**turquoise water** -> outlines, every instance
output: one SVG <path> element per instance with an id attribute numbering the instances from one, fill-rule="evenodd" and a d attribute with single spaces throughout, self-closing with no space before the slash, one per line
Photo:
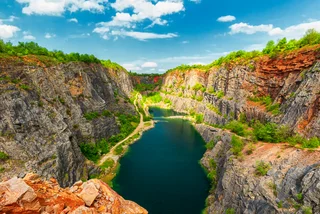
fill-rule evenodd
<path id="1" fill-rule="evenodd" d="M 167 119 L 161 116 L 168 116 L 177 115 L 172 111 L 155 108 L 150 109 L 150 111 L 158 121 L 154 128 L 144 133 L 141 139 L 131 146 L 128 152 L 120 161 L 121 166 L 119 171 L 113 182 L 115 190 L 126 199 L 134 201 L 148 210 L 150 214 L 200 214 L 205 205 L 205 200 L 208 194 L 209 188 L 209 183 L 203 170 L 198 163 L 205 151 L 204 142 L 199 134 L 189 122 L 179 119 Z"/>

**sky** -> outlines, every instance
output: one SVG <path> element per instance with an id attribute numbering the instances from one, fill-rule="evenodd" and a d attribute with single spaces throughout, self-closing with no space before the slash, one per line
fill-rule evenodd
<path id="1" fill-rule="evenodd" d="M 14 43 L 34 41 L 50 50 L 61 50 L 67 53 L 74 52 L 93 54 L 101 59 L 109 59 L 120 64 L 130 71 L 141 73 L 162 73 L 169 69 L 182 64 L 207 64 L 232 51 L 241 50 L 261 50 L 269 40 L 277 40 L 284 37 L 288 39 L 297 39 L 303 36 L 306 30 L 313 28 L 320 31 L 320 0 L 224 0 L 220 1 L 212 0 L 0 0 L 0 39 Z"/>

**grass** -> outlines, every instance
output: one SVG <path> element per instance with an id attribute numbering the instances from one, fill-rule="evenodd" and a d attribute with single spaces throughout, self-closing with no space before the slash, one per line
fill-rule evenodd
<path id="1" fill-rule="evenodd" d="M 273 104 L 273 101 L 271 97 L 269 96 L 264 96 L 260 97 L 252 97 L 248 98 L 250 101 L 257 102 L 265 106 L 267 111 L 273 114 L 274 115 L 279 115 L 281 113 L 280 110 L 280 105 L 277 103 Z"/>
<path id="2" fill-rule="evenodd" d="M 263 162 L 265 161 L 257 161 L 256 164 L 256 175 L 261 176 L 265 176 L 267 173 L 271 168 L 270 164 L 268 163 Z"/>
<path id="3" fill-rule="evenodd" d="M 312 214 L 313 212 L 311 207 L 303 206 L 305 207 L 302 207 L 303 214 Z"/>
<path id="4" fill-rule="evenodd" d="M 0 150 L 0 160 L 5 160 L 9 159 L 9 157 L 5 152 L 1 152 Z"/>
<path id="5" fill-rule="evenodd" d="M 113 167 L 115 163 L 113 159 L 109 158 L 100 166 L 102 169 L 112 168 Z"/>
<path id="6" fill-rule="evenodd" d="M 94 111 L 90 112 L 88 112 L 84 114 L 84 118 L 90 121 L 100 117 L 101 116 L 98 112 Z"/>
<path id="7" fill-rule="evenodd" d="M 207 108 L 208 108 L 213 111 L 217 114 L 221 116 L 222 114 L 219 109 L 211 104 L 207 104 Z"/>
<path id="8" fill-rule="evenodd" d="M 119 145 L 115 148 L 114 153 L 115 155 L 119 155 L 123 153 L 124 149 L 122 145 Z"/>
<path id="9" fill-rule="evenodd" d="M 242 123 L 239 121 L 234 120 L 225 125 L 225 128 L 240 136 L 244 136 L 248 133 L 246 133 L 247 128 L 248 128 L 246 124 Z"/>
<path id="10" fill-rule="evenodd" d="M 30 86 L 23 84 L 22 83 L 19 87 L 24 90 L 30 90 L 31 89 Z"/>
<path id="11" fill-rule="evenodd" d="M 236 213 L 234 208 L 228 208 L 227 210 L 226 208 L 225 214 L 235 214 Z"/>
<path id="12" fill-rule="evenodd" d="M 203 122 L 204 120 L 204 115 L 202 114 L 195 114 L 194 117 L 196 123 L 199 124 Z"/>

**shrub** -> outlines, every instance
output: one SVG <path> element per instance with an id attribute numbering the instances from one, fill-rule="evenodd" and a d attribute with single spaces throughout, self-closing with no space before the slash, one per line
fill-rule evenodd
<path id="1" fill-rule="evenodd" d="M 241 122 L 234 120 L 225 125 L 225 128 L 228 129 L 234 133 L 235 133 L 240 136 L 244 136 L 246 135 L 246 131 L 247 127 L 246 125 L 241 123 Z"/>
<path id="2" fill-rule="evenodd" d="M 227 210 L 226 208 L 225 214 L 235 214 L 236 213 L 234 208 L 228 208 Z"/>
<path id="3" fill-rule="evenodd" d="M 107 109 L 106 111 L 105 109 L 102 113 L 102 116 L 109 117 L 113 114 L 109 111 Z"/>
<path id="4" fill-rule="evenodd" d="M 9 159 L 9 156 L 5 153 L 0 151 L 0 160 L 5 160 Z"/>
<path id="5" fill-rule="evenodd" d="M 320 146 L 320 142 L 318 138 L 316 137 L 314 137 L 308 140 L 304 140 L 303 144 L 302 145 L 303 148 L 318 148 Z"/>
<path id="6" fill-rule="evenodd" d="M 264 125 L 259 122 L 255 122 L 257 123 L 254 126 L 254 130 L 253 132 L 257 139 L 262 141 L 269 142 L 276 142 L 275 138 L 277 129 L 277 125 L 273 123 L 268 123 Z"/>
<path id="7" fill-rule="evenodd" d="M 115 156 L 116 155 L 118 155 L 122 154 L 122 153 L 124 150 L 122 145 L 120 145 L 116 147 L 114 151 Z"/>
<path id="8" fill-rule="evenodd" d="M 209 150 L 212 150 L 214 148 L 215 144 L 213 140 L 211 141 L 210 142 L 206 144 L 206 148 Z"/>
<path id="9" fill-rule="evenodd" d="M 257 161 L 256 164 L 256 175 L 263 176 L 265 176 L 270 169 L 271 168 L 270 164 L 266 163 L 263 161 Z"/>
<path id="10" fill-rule="evenodd" d="M 147 97 L 147 101 L 151 103 L 158 103 L 162 101 L 162 98 L 159 92 L 152 92 L 154 93 L 149 93 Z"/>
<path id="11" fill-rule="evenodd" d="M 303 206 L 302 208 L 303 214 L 312 214 L 313 212 L 311 207 L 309 207 Z"/>
<path id="12" fill-rule="evenodd" d="M 23 84 L 21 84 L 20 87 L 21 89 L 26 90 L 30 90 L 30 86 Z"/>
<path id="13" fill-rule="evenodd" d="M 84 114 L 84 118 L 85 118 L 90 121 L 100 117 L 100 114 L 98 112 L 92 111 L 94 112 L 88 112 Z"/>
<path id="14" fill-rule="evenodd" d="M 164 100 L 165 105 L 166 104 L 167 104 L 171 105 L 172 103 L 170 99 L 166 98 Z"/>
<path id="15" fill-rule="evenodd" d="M 99 160 L 100 156 L 98 149 L 94 143 L 81 143 L 80 146 L 81 151 L 85 157 L 89 160 L 94 161 L 92 162 L 97 162 Z"/>
<path id="16" fill-rule="evenodd" d="M 196 100 L 200 102 L 203 100 L 203 96 L 196 96 Z"/>
<path id="17" fill-rule="evenodd" d="M 196 91 L 200 90 L 203 91 L 204 90 L 205 91 L 206 90 L 204 86 L 202 84 L 198 83 L 197 83 L 191 88 Z"/>
<path id="18" fill-rule="evenodd" d="M 232 137 L 231 143 L 232 147 L 231 150 L 234 155 L 238 156 L 240 155 L 242 150 L 243 150 L 244 144 L 240 138 L 238 136 L 234 135 Z"/>
<path id="19" fill-rule="evenodd" d="M 195 114 L 195 122 L 198 124 L 203 122 L 204 118 L 203 114 Z"/>
<path id="20" fill-rule="evenodd" d="M 303 194 L 301 193 L 300 193 L 296 194 L 296 196 L 297 200 L 302 201 L 303 197 Z"/>
<path id="21" fill-rule="evenodd" d="M 220 100 L 223 96 L 224 98 L 224 92 L 222 91 L 218 91 L 216 94 L 216 95 Z"/>

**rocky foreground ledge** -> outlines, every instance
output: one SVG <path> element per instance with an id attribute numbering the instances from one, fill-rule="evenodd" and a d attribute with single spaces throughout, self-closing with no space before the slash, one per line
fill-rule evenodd
<path id="1" fill-rule="evenodd" d="M 53 213 L 86 214 L 104 213 L 117 214 L 147 214 L 148 212 L 137 204 L 131 201 L 125 200 L 102 181 L 95 179 L 85 182 L 79 181 L 69 188 L 61 188 L 56 180 L 52 178 L 47 181 L 41 180 L 39 176 L 35 174 L 28 174 L 22 179 L 16 177 L 4 182 L 0 183 L 0 213 Z"/>

